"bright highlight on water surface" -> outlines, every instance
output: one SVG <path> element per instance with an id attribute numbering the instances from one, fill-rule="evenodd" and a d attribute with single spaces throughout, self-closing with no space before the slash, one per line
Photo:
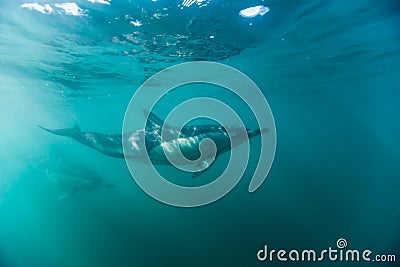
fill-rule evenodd
<path id="1" fill-rule="evenodd" d="M 200 7 L 208 6 L 207 5 L 210 1 L 211 0 L 205 1 L 207 0 L 183 0 L 183 1 L 180 6 L 181 8 L 185 7 L 189 7 L 193 5 L 193 4 L 197 4 Z"/>
<path id="2" fill-rule="evenodd" d="M 53 9 L 49 4 L 41 5 L 37 3 L 26 3 L 21 5 L 22 8 L 26 8 L 30 10 L 35 10 L 43 14 L 51 14 L 53 11 Z"/>
<path id="3" fill-rule="evenodd" d="M 134 26 L 138 27 L 142 26 L 142 23 L 140 21 L 136 20 L 134 21 L 130 21 L 130 25 L 131 24 Z"/>
<path id="4" fill-rule="evenodd" d="M 79 16 L 80 16 L 84 15 L 85 11 L 79 7 L 76 3 L 60 3 L 58 4 L 54 4 L 54 6 L 64 11 L 66 15 Z"/>
<path id="5" fill-rule="evenodd" d="M 261 5 L 257 6 L 251 7 L 241 10 L 239 13 L 239 15 L 243 17 L 252 18 L 258 15 L 262 16 L 268 12 L 269 12 L 269 8 Z"/>
<path id="6" fill-rule="evenodd" d="M 110 5 L 111 0 L 87 0 L 92 3 L 97 3 L 106 5 Z"/>
<path id="7" fill-rule="evenodd" d="M 40 13 L 49 15 L 52 14 L 62 14 L 74 16 L 85 16 L 87 11 L 79 7 L 76 3 L 72 2 L 58 3 L 52 5 L 47 3 L 42 5 L 35 2 L 36 3 L 26 3 L 19 5 L 23 8 L 26 8 L 30 10 L 34 10 L 40 12 Z M 92 0 L 99 2 L 99 1 L 104 2 L 101 0 Z"/>

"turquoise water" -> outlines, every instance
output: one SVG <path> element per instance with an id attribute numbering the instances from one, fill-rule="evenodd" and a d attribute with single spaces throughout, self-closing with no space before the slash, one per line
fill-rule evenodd
<path id="1" fill-rule="evenodd" d="M 400 193 L 400 126 L 398 116 L 400 112 L 400 6 L 398 1 L 287 1 L 234 1 L 212 0 L 185 6 L 179 1 L 75 1 L 76 9 L 60 6 L 61 1 L 37 1 L 37 5 L 24 6 L 25 1 L 2 0 L 0 6 L 0 267 L 96 266 L 280 266 L 278 261 L 260 263 L 255 254 L 265 245 L 275 249 L 323 249 L 335 245 L 338 238 L 346 238 L 349 248 L 370 249 L 377 254 L 395 254 L 400 260 Z M 204 207 L 188 209 L 172 207 L 156 201 L 141 190 L 131 177 L 124 160 L 108 157 L 67 138 L 49 134 L 37 127 L 62 128 L 78 125 L 84 130 L 105 133 L 120 133 L 126 108 L 132 95 L 147 78 L 168 66 L 195 60 L 217 61 L 239 69 L 256 82 L 268 100 L 275 118 L 278 140 L 275 161 L 266 181 L 254 194 L 247 191 L 259 148 L 259 140 L 253 140 L 250 166 L 238 186 L 222 199 Z M 59 201 L 67 186 L 53 183 L 47 174 L 60 167 L 80 165 L 75 172 L 63 172 L 67 178 L 76 174 L 101 178 L 115 187 L 83 191 Z M 216 90 L 197 92 L 189 87 L 157 108 L 157 113 L 164 117 L 179 100 L 211 92 L 218 98 L 228 100 L 230 96 Z M 240 10 L 257 5 L 267 6 L 271 10 L 262 16 L 247 19 L 238 15 Z M 254 127 L 254 119 L 245 107 L 232 98 L 231 103 Z M 187 177 L 167 167 L 162 170 L 178 182 Z M 218 173 L 227 161 L 223 157 L 213 168 L 210 175 Z M 364 263 L 334 262 L 334 266 L 368 266 Z M 375 266 L 398 266 L 398 263 L 371 263 Z M 287 262 L 289 266 L 306 265 L 311 263 Z"/>

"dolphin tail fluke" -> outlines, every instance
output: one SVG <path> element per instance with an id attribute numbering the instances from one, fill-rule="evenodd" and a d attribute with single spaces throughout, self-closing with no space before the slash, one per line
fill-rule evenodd
<path id="1" fill-rule="evenodd" d="M 38 126 L 38 127 L 46 131 L 56 135 L 63 136 L 73 137 L 78 135 L 82 132 L 81 131 L 79 127 L 80 126 L 75 125 L 75 126 L 71 128 L 59 129 L 50 129 L 43 127 L 39 125 Z"/>

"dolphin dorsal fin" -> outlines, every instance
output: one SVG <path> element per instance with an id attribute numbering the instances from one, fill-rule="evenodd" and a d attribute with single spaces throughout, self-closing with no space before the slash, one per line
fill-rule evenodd
<path id="1" fill-rule="evenodd" d="M 76 123 L 72 129 L 78 132 L 81 132 L 81 129 L 80 128 Z"/>
<path id="2" fill-rule="evenodd" d="M 170 128 L 170 126 L 169 125 L 164 123 L 164 121 L 157 116 L 152 112 L 150 112 L 147 110 L 143 110 L 144 115 L 146 116 L 148 120 L 146 126 L 147 129 L 163 128 L 162 127 L 164 124 L 164 127 Z"/>

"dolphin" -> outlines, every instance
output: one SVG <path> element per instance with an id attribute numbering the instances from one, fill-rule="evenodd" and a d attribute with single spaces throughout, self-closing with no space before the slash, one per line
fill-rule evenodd
<path id="1" fill-rule="evenodd" d="M 115 188 L 112 184 L 105 182 L 100 175 L 89 169 L 81 165 L 71 163 L 61 162 L 56 167 L 46 168 L 45 171 L 47 179 L 54 184 L 60 187 L 64 192 L 57 198 L 60 200 L 66 199 L 80 191 L 88 192 L 93 191 L 100 188 Z"/>
<path id="2" fill-rule="evenodd" d="M 58 198 L 59 201 L 70 197 L 78 192 L 82 191 L 86 192 L 95 190 L 101 188 L 115 188 L 112 184 L 105 182 L 101 176 L 92 170 L 85 167 L 85 166 L 66 161 L 60 157 L 54 158 L 48 159 L 48 158 L 37 161 L 32 165 L 35 169 L 40 171 L 46 177 L 48 181 L 59 187 L 62 193 Z"/>
<path id="3" fill-rule="evenodd" d="M 69 137 L 84 145 L 111 157 L 124 158 L 124 147 L 130 149 L 125 149 L 127 157 L 132 158 L 139 161 L 148 155 L 153 163 L 159 165 L 171 165 L 165 154 L 168 153 L 173 157 L 180 150 L 185 157 L 190 160 L 194 160 L 200 158 L 199 144 L 203 139 L 208 138 L 212 139 L 216 145 L 217 149 L 216 157 L 232 149 L 231 144 L 227 129 L 233 134 L 232 138 L 234 138 L 240 143 L 259 135 L 267 133 L 270 129 L 250 129 L 237 126 L 222 126 L 214 124 L 192 125 L 187 125 L 181 128 L 169 126 L 161 119 L 152 112 L 143 111 L 148 118 L 145 129 L 138 130 L 128 134 L 128 138 L 123 138 L 122 134 L 106 134 L 94 132 L 83 132 L 76 124 L 73 128 L 59 129 L 50 129 L 40 126 L 41 129 L 56 135 Z M 161 140 L 162 127 L 166 127 L 162 130 L 172 137 Z M 202 169 L 206 169 L 215 161 L 209 162 L 207 158 Z M 243 136 L 243 132 L 247 133 L 247 136 Z M 123 141 L 128 142 L 128 144 L 123 144 Z"/>

